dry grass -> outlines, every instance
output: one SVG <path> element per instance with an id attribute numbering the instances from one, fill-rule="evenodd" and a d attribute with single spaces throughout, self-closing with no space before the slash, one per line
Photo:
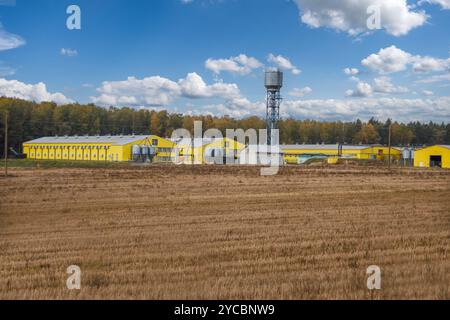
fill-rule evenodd
<path id="1" fill-rule="evenodd" d="M 382 288 L 373 298 L 392 299 L 450 299 L 450 172 L 397 169 L 390 172 L 383 168 L 338 166 L 319 168 L 286 167 L 275 177 L 261 177 L 257 168 L 233 167 L 158 167 L 123 169 L 13 169 L 13 177 L 0 178 L 0 299 L 114 299 L 118 298 L 157 299 L 370 299 L 366 284 L 366 268 L 374 263 L 383 269 Z M 65 289 L 66 269 L 72 263 L 82 268 L 82 290 L 76 292 Z"/>

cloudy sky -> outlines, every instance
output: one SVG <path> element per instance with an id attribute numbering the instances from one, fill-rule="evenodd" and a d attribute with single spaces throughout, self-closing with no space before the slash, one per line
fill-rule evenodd
<path id="1" fill-rule="evenodd" d="M 383 120 L 389 117 L 403 121 L 450 121 L 450 0 L 164 0 L 142 1 L 108 0 L 0 0 L 0 95 L 39 101 L 94 103 L 103 106 L 126 106 L 200 114 L 228 115 L 239 117 L 264 114 L 264 100 L 263 73 L 266 68 L 279 68 L 285 72 L 285 85 L 282 91 L 283 96 L 282 115 L 299 119 L 346 120 L 377 118 Z M 69 30 L 66 25 L 67 7 L 75 3 L 81 10 L 81 30 Z M 380 28 L 375 28 L 378 8 L 380 15 Z"/>

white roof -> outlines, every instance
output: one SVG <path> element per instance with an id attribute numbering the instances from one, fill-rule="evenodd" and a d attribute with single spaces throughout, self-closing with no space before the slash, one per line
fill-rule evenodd
<path id="1" fill-rule="evenodd" d="M 277 146 L 261 145 L 249 145 L 241 152 L 245 152 L 264 153 L 271 153 L 278 154 L 282 153 L 281 146 Z"/>
<path id="2" fill-rule="evenodd" d="M 301 145 L 280 145 L 281 149 L 286 150 L 331 150 L 335 149 L 337 150 L 339 146 L 338 144 L 319 144 L 321 145 L 313 144 L 305 144 Z M 344 145 L 341 147 L 345 150 L 360 150 L 369 148 L 374 146 L 368 145 Z"/>
<path id="3" fill-rule="evenodd" d="M 450 145 L 432 145 L 428 146 L 425 146 L 421 148 L 416 149 L 416 151 L 420 151 L 433 147 L 438 147 L 450 149 Z"/>
<path id="4" fill-rule="evenodd" d="M 225 139 L 223 138 L 193 138 L 195 139 L 189 138 L 179 138 L 175 139 L 171 139 L 169 140 L 173 142 L 177 144 L 175 145 L 189 147 L 193 144 L 195 148 L 196 147 L 208 145 L 214 142 L 221 141 Z"/>
<path id="5" fill-rule="evenodd" d="M 76 143 L 85 144 L 92 144 L 92 143 L 120 145 L 125 145 L 143 140 L 152 137 L 147 135 L 136 135 L 134 136 L 72 136 L 50 137 L 44 137 L 26 142 L 26 144 L 46 144 L 50 143 L 57 144 L 78 144 Z"/>

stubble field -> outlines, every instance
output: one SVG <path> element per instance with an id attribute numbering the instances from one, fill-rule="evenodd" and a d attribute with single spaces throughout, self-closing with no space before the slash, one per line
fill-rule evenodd
<path id="1" fill-rule="evenodd" d="M 12 169 L 12 177 L 0 178 L 0 299 L 355 299 L 450 299 L 450 171 L 441 170 L 387 169 L 380 167 L 339 166 L 333 167 L 285 167 L 277 176 L 261 177 L 258 168 L 214 166 L 193 167 L 175 166 L 153 166 L 146 168 L 112 169 Z M 366 268 L 376 264 L 382 269 L 382 289 L 371 295 L 366 286 Z M 68 290 L 66 286 L 66 268 L 76 264 L 82 269 L 81 290 Z"/>

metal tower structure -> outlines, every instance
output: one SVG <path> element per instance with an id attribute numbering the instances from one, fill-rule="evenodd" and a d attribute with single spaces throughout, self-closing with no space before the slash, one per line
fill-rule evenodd
<path id="1" fill-rule="evenodd" d="M 272 146 L 272 130 L 278 129 L 278 125 L 280 118 L 280 107 L 282 99 L 281 96 L 280 91 L 283 85 L 283 73 L 280 71 L 266 71 L 265 76 L 265 86 L 267 90 L 267 106 L 266 111 L 267 133 L 267 144 Z"/>

